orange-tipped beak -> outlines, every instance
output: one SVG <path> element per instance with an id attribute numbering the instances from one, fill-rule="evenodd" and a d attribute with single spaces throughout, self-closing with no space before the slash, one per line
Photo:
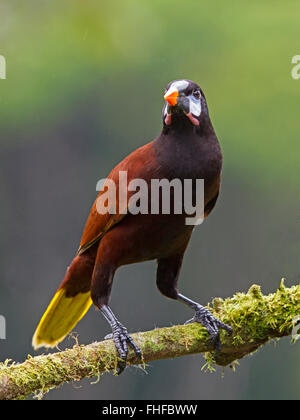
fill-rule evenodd
<path id="1" fill-rule="evenodd" d="M 172 91 L 168 90 L 164 96 L 164 98 L 168 103 L 171 106 L 175 106 L 177 104 L 179 93 L 177 90 L 172 89 Z"/>

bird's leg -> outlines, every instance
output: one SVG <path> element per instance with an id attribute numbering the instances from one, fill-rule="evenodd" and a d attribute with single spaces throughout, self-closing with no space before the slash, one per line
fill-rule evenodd
<path id="1" fill-rule="evenodd" d="M 111 338 L 113 339 L 120 357 L 123 361 L 118 364 L 118 374 L 122 373 L 126 366 L 126 362 L 128 351 L 128 344 L 130 345 L 139 357 L 141 357 L 141 351 L 127 332 L 127 330 L 118 320 L 108 305 L 114 274 L 117 266 L 110 261 L 107 261 L 107 255 L 104 248 L 100 245 L 97 252 L 96 260 L 93 272 L 91 286 L 91 296 L 94 304 L 102 313 L 108 322 L 112 330 Z"/>
<path id="2" fill-rule="evenodd" d="M 220 350 L 221 345 L 220 340 L 220 329 L 224 329 L 231 335 L 232 331 L 231 327 L 225 324 L 214 317 L 208 309 L 195 302 L 179 293 L 177 289 L 177 282 L 182 262 L 183 254 L 181 254 L 158 260 L 157 279 L 157 285 L 162 294 L 172 299 L 178 300 L 195 310 L 195 314 L 193 318 L 185 323 L 197 322 L 203 325 L 207 330 L 211 337 L 211 340 L 216 350 Z"/>
<path id="3" fill-rule="evenodd" d="M 113 313 L 109 306 L 103 304 L 100 309 L 106 319 L 110 325 L 112 329 L 112 333 L 106 336 L 105 335 L 105 339 L 113 339 L 116 346 L 118 352 L 122 361 L 118 363 L 118 374 L 122 373 L 126 366 L 126 362 L 128 353 L 128 344 L 131 346 L 140 359 L 142 357 L 142 353 L 139 347 L 135 343 L 134 341 L 128 333 L 126 328 L 121 324 Z"/>
<path id="4" fill-rule="evenodd" d="M 185 322 L 185 324 L 194 323 L 192 322 L 197 322 L 204 326 L 207 330 L 210 335 L 212 344 L 217 351 L 220 351 L 221 347 L 220 336 L 220 329 L 224 329 L 226 331 L 230 334 L 232 334 L 232 328 L 216 318 L 212 314 L 208 309 L 186 297 L 180 293 L 178 293 L 177 299 L 190 307 L 195 310 L 195 314 L 193 318 Z"/>

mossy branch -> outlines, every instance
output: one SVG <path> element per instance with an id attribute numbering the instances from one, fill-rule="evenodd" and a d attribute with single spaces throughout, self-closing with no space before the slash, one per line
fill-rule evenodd
<path id="1" fill-rule="evenodd" d="M 270 339 L 283 337 L 291 334 L 293 329 L 293 320 L 300 319 L 300 285 L 286 288 L 282 282 L 276 293 L 266 296 L 262 295 L 260 287 L 254 284 L 246 294 L 238 293 L 232 297 L 224 300 L 219 298 L 214 299 L 210 310 L 220 319 L 234 328 L 234 334 L 230 337 L 222 331 L 222 351 L 218 354 L 209 354 L 208 360 L 222 366 L 230 365 L 235 361 L 256 350 Z M 115 347 L 112 340 L 97 342 L 85 346 L 77 344 L 71 349 L 50 354 L 33 357 L 29 356 L 24 363 L 19 364 L 9 361 L 0 364 L 0 400 L 21 399 L 34 393 L 42 395 L 50 390 L 59 386 L 65 382 L 78 381 L 86 377 L 99 377 L 102 372 L 115 371 L 118 359 Z M 177 357 L 197 353 L 207 353 L 212 351 L 207 332 L 202 326 L 195 324 L 181 325 L 133 334 L 132 336 L 142 350 L 145 363 L 155 360 Z M 134 365 L 140 363 L 132 350 L 128 356 L 128 365 Z"/>

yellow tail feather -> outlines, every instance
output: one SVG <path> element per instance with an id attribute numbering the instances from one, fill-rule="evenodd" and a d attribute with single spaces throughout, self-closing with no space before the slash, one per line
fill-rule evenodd
<path id="1" fill-rule="evenodd" d="M 66 335 L 70 332 L 84 315 L 85 315 L 92 303 L 90 292 L 84 293 L 79 293 L 73 297 L 66 297 L 66 293 L 64 289 L 59 289 L 50 303 L 39 324 L 35 332 L 32 340 L 32 344 L 35 349 L 42 347 L 55 347 L 58 343 L 64 339 Z"/>

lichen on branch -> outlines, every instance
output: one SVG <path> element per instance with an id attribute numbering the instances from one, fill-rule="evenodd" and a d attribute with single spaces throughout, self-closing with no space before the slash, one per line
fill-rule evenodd
<path id="1" fill-rule="evenodd" d="M 234 333 L 230 337 L 223 331 L 221 332 L 222 350 L 217 354 L 213 352 L 206 330 L 200 324 L 178 325 L 167 328 L 161 328 L 150 331 L 132 334 L 133 338 L 142 350 L 145 364 L 154 360 L 171 358 L 198 353 L 206 353 L 209 363 L 213 362 L 218 365 L 226 366 L 258 349 L 262 345 L 271 339 L 291 335 L 294 326 L 293 321 L 300 313 L 300 285 L 287 288 L 282 281 L 278 290 L 274 293 L 266 296 L 262 294 L 260 286 L 253 285 L 247 293 L 237 293 L 231 298 L 223 299 L 215 298 L 209 307 L 215 316 L 224 322 L 232 326 Z M 115 373 L 118 361 L 118 355 L 112 340 L 100 341 L 85 346 L 77 344 L 72 348 L 55 353 L 33 357 L 29 356 L 24 363 L 16 363 L 8 360 L 0 364 L 0 400 L 23 399 L 32 394 L 42 395 L 52 389 L 58 387 L 65 382 L 78 381 L 86 377 L 90 378 L 95 377 L 100 378 L 101 373 L 111 371 Z M 128 357 L 128 365 L 136 365 L 140 363 L 134 352 L 130 351 Z"/>

